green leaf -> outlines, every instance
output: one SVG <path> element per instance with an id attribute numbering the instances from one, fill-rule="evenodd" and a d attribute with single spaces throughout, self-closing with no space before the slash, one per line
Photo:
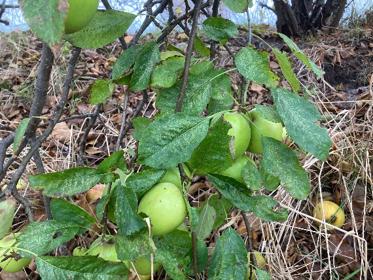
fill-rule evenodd
<path id="1" fill-rule="evenodd" d="M 0 239 L 2 239 L 11 229 L 14 216 L 16 208 L 16 201 L 13 199 L 11 199 L 10 198 L 0 202 Z"/>
<path id="2" fill-rule="evenodd" d="M 138 54 L 135 63 L 133 73 L 131 79 L 130 85 L 130 89 L 134 91 L 138 91 L 145 90 L 148 86 L 150 82 L 151 76 L 155 66 L 160 60 L 160 56 L 159 47 L 156 42 L 149 42 L 144 44 Z"/>
<path id="3" fill-rule="evenodd" d="M 68 202 L 63 199 L 53 199 L 50 206 L 53 219 L 59 222 L 65 223 L 63 222 L 71 223 L 75 224 L 81 228 L 81 233 L 83 233 L 89 229 L 95 222 L 95 218 L 88 213 L 80 207 Z"/>
<path id="4" fill-rule="evenodd" d="M 225 19 L 221 17 L 210 17 L 204 21 L 203 24 L 203 30 L 209 39 L 219 42 L 224 45 L 228 40 L 229 39 L 237 35 L 238 35 L 238 29 L 236 25 L 231 21 L 227 19 Z"/>
<path id="5" fill-rule="evenodd" d="M 138 153 L 140 162 L 148 166 L 159 169 L 167 169 L 175 166 L 179 163 L 189 160 L 193 151 L 202 141 L 206 137 L 209 125 L 209 121 L 207 118 L 190 116 L 180 113 L 176 113 L 171 115 L 167 115 L 159 118 L 152 122 L 143 133 L 140 141 Z"/>
<path id="6" fill-rule="evenodd" d="M 279 178 L 275 176 L 273 176 L 267 172 L 265 170 L 262 165 L 262 162 L 261 162 L 259 167 L 259 171 L 261 175 L 261 177 L 263 181 L 264 188 L 267 190 L 272 191 L 276 190 L 280 184 L 281 183 Z"/>
<path id="7" fill-rule="evenodd" d="M 168 51 L 164 51 L 160 53 L 161 62 L 162 61 L 166 60 L 172 57 L 184 57 L 183 53 L 175 50 L 166 50 Z"/>
<path id="8" fill-rule="evenodd" d="M 125 171 L 127 170 L 126 165 L 124 158 L 124 151 L 122 150 L 115 152 L 108 157 L 103 160 L 98 166 L 97 169 L 103 173 L 108 172 L 114 171 L 117 169 L 119 169 Z"/>
<path id="9" fill-rule="evenodd" d="M 189 254 L 192 249 L 192 240 L 189 232 L 181 230 L 175 230 L 172 232 L 162 236 L 158 236 L 153 239 L 157 248 L 169 252 L 175 256 L 180 260 L 184 258 Z"/>
<path id="10" fill-rule="evenodd" d="M 20 146 L 27 129 L 29 123 L 31 119 L 29 118 L 24 118 L 20 123 L 17 128 L 15 134 L 13 144 L 13 151 L 16 152 L 17 152 Z"/>
<path id="11" fill-rule="evenodd" d="M 196 248 L 197 254 L 197 270 L 200 274 L 201 273 L 206 269 L 208 262 L 208 257 L 209 259 L 208 253 L 208 249 L 204 241 L 199 239 L 197 239 L 197 244 Z M 190 263 L 190 268 L 191 274 L 194 273 L 193 269 L 193 265 L 194 264 Z M 192 256 L 193 252 L 191 252 L 191 259 L 192 261 Z"/>
<path id="12" fill-rule="evenodd" d="M 157 249 L 157 253 L 155 256 L 155 261 L 162 264 L 162 266 L 165 270 L 168 275 L 174 280 L 185 280 L 187 279 L 185 275 L 181 270 L 179 267 L 178 259 L 173 256 L 170 252 L 161 249 Z"/>
<path id="13" fill-rule="evenodd" d="M 223 2 L 228 8 L 234 12 L 239 13 L 243 13 L 247 11 L 249 7 L 249 1 L 251 6 L 252 4 L 252 0 L 223 0 Z"/>
<path id="14" fill-rule="evenodd" d="M 136 117 L 132 122 L 134 128 L 133 137 L 137 140 L 139 140 L 141 138 L 141 134 L 145 131 L 147 127 L 151 122 L 152 121 L 148 118 L 144 117 Z"/>
<path id="15" fill-rule="evenodd" d="M 250 191 L 246 186 L 242 184 L 231 178 L 219 175 L 213 174 L 208 176 L 209 181 L 212 182 L 216 189 L 228 200 L 236 207 L 244 211 L 253 212 L 257 216 L 262 219 L 268 221 L 282 221 L 286 220 L 287 216 L 286 212 L 282 209 L 277 211 L 273 209 L 278 203 L 270 197 L 266 196 L 251 196 Z"/>
<path id="16" fill-rule="evenodd" d="M 308 68 L 312 71 L 314 72 L 314 73 L 319 79 L 323 77 L 324 73 L 324 71 L 317 66 L 312 60 L 305 55 L 303 51 L 299 49 L 299 48 L 290 38 L 285 35 L 281 33 L 278 33 L 279 35 L 288 46 L 291 50 L 294 55 Z"/>
<path id="17" fill-rule="evenodd" d="M 137 213 L 137 208 L 138 202 L 137 197 L 133 189 L 126 188 L 119 184 L 115 189 L 116 194 L 115 213 L 115 218 L 119 229 L 118 232 L 119 235 L 124 235 L 126 236 L 131 235 L 147 227 L 145 222 Z"/>
<path id="18" fill-rule="evenodd" d="M 242 173 L 242 177 L 245 183 L 249 189 L 255 191 L 255 190 L 259 190 L 262 186 L 263 185 L 263 181 L 260 173 L 255 164 L 252 160 L 248 160 L 246 164 L 243 168 L 241 172 Z"/>
<path id="19" fill-rule="evenodd" d="M 46 254 L 57 248 L 57 247 L 70 240 L 74 238 L 81 228 L 76 223 L 70 222 L 63 222 L 52 220 L 41 222 L 34 222 L 28 225 L 26 229 L 21 233 L 17 239 L 19 242 L 19 247 L 39 256 Z M 22 251 L 22 255 L 26 257 L 33 257 L 33 255 Z"/>
<path id="20" fill-rule="evenodd" d="M 270 273 L 264 270 L 258 269 L 259 268 L 255 269 L 256 279 L 259 280 L 271 280 L 271 276 Z"/>
<path id="21" fill-rule="evenodd" d="M 142 195 L 143 194 L 155 185 L 163 176 L 166 172 L 165 170 L 147 169 L 140 172 L 134 174 L 129 177 L 126 182 L 126 186 L 131 189 L 138 194 Z"/>
<path id="22" fill-rule="evenodd" d="M 210 57 L 210 50 L 198 36 L 196 36 L 194 42 L 194 50 L 202 57 Z"/>
<path id="23" fill-rule="evenodd" d="M 281 181 L 285 186 L 288 191 L 294 198 L 301 199 L 305 199 L 308 195 L 310 191 L 310 183 L 307 174 L 300 164 L 296 154 L 288 147 L 277 140 L 269 137 L 262 137 L 263 147 L 263 156 L 262 165 L 266 172 L 281 179 Z"/>
<path id="24" fill-rule="evenodd" d="M 212 87 L 212 93 L 210 101 L 208 105 L 208 111 L 210 115 L 219 112 L 231 109 L 234 103 L 232 88 L 232 83 L 228 75 L 221 72 L 219 77 L 213 80 Z"/>
<path id="25" fill-rule="evenodd" d="M 252 47 L 247 47 L 242 49 L 235 55 L 235 63 L 238 70 L 247 80 L 253 81 L 259 84 L 263 84 L 269 87 L 275 87 L 278 83 L 278 76 L 272 72 L 269 66 L 269 57 L 268 53 L 264 51 L 260 52 Z"/>
<path id="26" fill-rule="evenodd" d="M 185 61 L 184 57 L 171 57 L 164 61 L 160 64 L 156 66 L 152 74 L 151 82 L 151 86 L 157 88 L 168 88 L 174 85 L 177 81 L 184 67 L 184 61 Z"/>
<path id="27" fill-rule="evenodd" d="M 105 103 L 111 96 L 113 92 L 114 88 L 114 84 L 109 80 L 96 80 L 92 86 L 90 92 L 89 103 L 93 105 L 97 105 L 103 103 Z"/>
<path id="28" fill-rule="evenodd" d="M 42 279 L 64 280 L 68 279 L 91 280 L 120 280 L 127 279 L 128 270 L 123 263 L 119 263 L 107 262 L 99 258 L 91 256 L 77 257 L 58 257 L 45 256 L 41 257 L 37 257 L 36 260 L 37 271 Z"/>
<path id="29" fill-rule="evenodd" d="M 234 229 L 228 228 L 222 235 L 218 240 L 214 251 L 208 273 L 208 279 L 215 280 L 242 280 L 247 279 L 247 267 L 248 265 L 246 248 L 244 242 Z"/>
<path id="30" fill-rule="evenodd" d="M 214 208 L 216 213 L 216 218 L 213 227 L 214 230 L 218 228 L 226 222 L 226 221 L 229 217 L 229 213 L 232 208 L 233 208 L 232 204 L 228 200 L 223 197 L 219 197 L 219 195 L 211 195 L 207 202 L 210 206 Z"/>
<path id="31" fill-rule="evenodd" d="M 147 230 L 145 230 L 140 233 L 130 236 L 116 235 L 116 251 L 120 260 L 128 260 L 133 261 L 143 256 L 148 256 L 155 251 L 155 246 L 153 242 L 149 237 Z"/>
<path id="32" fill-rule="evenodd" d="M 113 80 L 117 80 L 121 78 L 126 74 L 128 74 L 131 68 L 135 63 L 138 54 L 140 49 L 142 49 L 138 46 L 132 46 L 124 51 L 119 57 L 113 66 L 112 77 Z"/>
<path id="33" fill-rule="evenodd" d="M 210 128 L 208 133 L 206 137 L 194 151 L 191 158 L 189 162 L 191 167 L 201 173 L 212 173 L 224 170 L 231 166 L 233 163 L 233 161 L 230 150 L 230 146 L 231 136 L 228 135 L 228 131 L 231 127 L 222 119 L 222 118 Z"/>
<path id="34" fill-rule="evenodd" d="M 216 212 L 214 208 L 207 203 L 208 204 L 205 204 L 201 210 L 199 215 L 198 224 L 195 231 L 198 239 L 203 240 L 208 237 L 213 229 L 213 227 L 216 217 Z"/>
<path id="35" fill-rule="evenodd" d="M 188 84 L 183 104 L 182 111 L 191 115 L 199 115 L 205 110 L 212 96 L 216 97 L 221 89 L 223 83 L 226 83 L 226 77 L 221 70 L 216 70 L 210 67 L 210 63 L 200 63 L 191 68 Z M 172 87 L 167 89 L 161 89 L 157 95 L 156 106 L 161 112 L 162 114 L 169 113 L 173 113 L 175 109 L 178 96 L 179 95 L 182 81 L 181 81 Z M 224 82 L 219 81 L 221 80 L 225 80 Z"/>
<path id="36" fill-rule="evenodd" d="M 29 180 L 31 187 L 37 189 L 41 189 L 45 195 L 52 196 L 59 196 L 64 195 L 68 196 L 83 192 L 88 190 L 100 182 L 100 180 L 104 178 L 106 174 L 104 174 L 94 169 L 86 167 L 78 167 L 76 168 L 68 169 L 61 172 L 56 172 L 31 176 L 29 176 Z"/>
<path id="37" fill-rule="evenodd" d="M 59 0 L 51 0 L 47 1 L 43 0 L 24 0 L 20 2 L 23 16 L 33 32 L 39 38 L 45 42 L 50 46 L 52 46 L 60 42 L 64 33 L 64 19 L 66 15 L 68 7 L 66 1 L 63 2 Z"/>
<path id="38" fill-rule="evenodd" d="M 282 52 L 278 49 L 273 47 L 273 51 L 279 64 L 283 74 L 285 78 L 289 83 L 292 88 L 295 92 L 299 92 L 301 88 L 300 83 L 292 68 L 291 62 L 290 61 L 286 54 L 287 53 Z"/>
<path id="39" fill-rule="evenodd" d="M 293 139 L 295 143 L 301 147 L 305 151 L 310 153 L 321 160 L 326 160 L 332 143 L 328 133 L 327 129 L 319 127 L 316 123 L 321 117 L 317 108 L 311 103 L 302 97 L 285 89 L 277 88 L 272 90 L 272 95 L 276 109 L 286 127 L 288 135 Z"/>
<path id="40" fill-rule="evenodd" d="M 276 123 L 280 123 L 282 122 L 280 117 L 276 110 L 275 110 L 273 106 L 269 105 L 255 105 L 255 111 L 263 118 L 269 121 Z"/>
<path id="41" fill-rule="evenodd" d="M 135 15 L 129 13 L 118 11 L 110 10 L 105 11 L 98 11 L 88 25 L 82 29 L 77 32 L 70 34 L 66 35 L 66 39 L 74 45 L 74 46 L 82 48 L 99 48 L 111 43 L 123 35 L 132 23 L 136 17 Z"/>

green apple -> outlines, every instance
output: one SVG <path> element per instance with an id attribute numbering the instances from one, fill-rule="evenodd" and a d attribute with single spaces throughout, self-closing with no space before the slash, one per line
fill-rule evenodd
<path id="1" fill-rule="evenodd" d="M 177 228 L 185 219 L 187 212 L 185 201 L 181 190 L 175 185 L 171 183 L 160 183 L 156 185 L 145 194 L 139 203 L 138 212 L 147 215 L 150 219 L 152 227 L 152 232 L 154 236 L 167 234 Z"/>
<path id="2" fill-rule="evenodd" d="M 251 132 L 250 125 L 246 119 L 242 114 L 235 112 L 231 113 L 224 113 L 224 120 L 228 122 L 231 126 L 228 132 L 228 135 L 232 136 L 232 146 L 231 144 L 232 149 L 231 150 L 234 158 L 237 158 L 244 154 L 248 147 L 250 142 L 251 136 Z"/>
<path id="3" fill-rule="evenodd" d="M 87 253 L 87 249 L 82 247 L 77 247 L 73 249 L 72 255 L 75 256 L 85 256 Z"/>
<path id="4" fill-rule="evenodd" d="M 17 241 L 16 240 L 16 236 L 19 234 L 10 234 L 1 239 L 0 242 L 0 268 L 6 272 L 12 273 L 20 271 L 24 268 L 30 264 L 31 260 L 30 258 L 22 258 L 14 257 L 17 253 L 16 247 L 15 246 Z"/>
<path id="5" fill-rule="evenodd" d="M 239 182 L 244 183 L 244 181 L 242 177 L 242 170 L 249 160 L 252 160 L 246 156 L 241 156 L 241 157 L 235 160 L 232 166 L 231 166 L 227 169 L 221 172 L 220 174 L 225 176 L 230 177 L 234 179 Z"/>
<path id="6" fill-rule="evenodd" d="M 181 178 L 180 173 L 178 167 L 173 167 L 175 168 L 168 169 L 165 174 L 160 180 L 159 183 L 171 183 L 181 188 L 182 186 Z"/>
<path id="7" fill-rule="evenodd" d="M 264 269 L 266 266 L 266 261 L 262 254 L 260 253 L 261 252 L 255 251 L 251 253 L 248 253 L 248 280 L 255 280 L 256 278 L 255 268 Z M 252 259 L 250 263 L 250 257 L 251 255 L 251 259 L 254 258 L 255 258 L 255 262 Z M 251 272 L 251 269 L 253 269 L 253 272 Z M 250 276 L 251 273 L 251 278 Z M 255 264 L 255 267 L 254 265 Z"/>
<path id="8" fill-rule="evenodd" d="M 151 261 L 150 256 L 145 256 L 138 258 L 135 262 L 134 260 L 134 265 L 136 269 L 137 273 L 143 276 L 146 276 L 151 274 Z M 160 264 L 158 263 L 154 263 L 153 261 L 153 273 L 155 273 L 159 270 L 160 266 Z"/>
<path id="9" fill-rule="evenodd" d="M 97 10 L 99 4 L 99 0 L 68 0 L 69 8 L 65 20 L 65 33 L 67 34 L 76 32 L 88 25 L 94 16 Z"/>
<path id="10" fill-rule="evenodd" d="M 259 154 L 263 153 L 262 136 L 270 137 L 278 140 L 282 142 L 283 136 L 283 125 L 280 123 L 273 122 L 266 119 L 262 116 L 254 108 L 250 113 L 250 117 L 252 121 L 251 126 L 251 138 L 250 143 L 248 149 L 251 152 Z"/>

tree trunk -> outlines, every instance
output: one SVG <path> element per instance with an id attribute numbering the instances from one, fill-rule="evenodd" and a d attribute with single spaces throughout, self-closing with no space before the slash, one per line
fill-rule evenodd
<path id="1" fill-rule="evenodd" d="M 338 27 L 340 21 L 343 15 L 346 5 L 347 0 L 292 0 L 291 5 L 286 0 L 274 0 L 274 9 L 277 16 L 277 20 L 276 24 L 278 31 L 290 36 L 297 36 L 304 35 L 308 32 L 330 26 L 331 27 Z"/>

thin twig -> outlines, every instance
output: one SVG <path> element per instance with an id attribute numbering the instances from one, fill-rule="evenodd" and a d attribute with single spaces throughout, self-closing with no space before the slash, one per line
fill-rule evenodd
<path id="1" fill-rule="evenodd" d="M 34 153 L 33 158 L 36 165 L 37 171 L 40 175 L 40 173 L 45 173 L 45 170 L 43 162 L 40 154 L 40 150 L 39 149 Z M 50 197 L 43 195 L 43 199 L 44 207 L 47 217 L 48 221 L 52 219 L 52 215 L 50 205 L 51 200 Z"/>
<path id="2" fill-rule="evenodd" d="M 160 43 L 164 41 L 169 34 L 173 31 L 176 26 L 182 23 L 182 21 L 186 20 L 191 16 L 194 14 L 195 8 L 193 10 L 189 11 L 188 11 L 183 15 L 176 19 L 172 21 L 172 23 L 167 26 L 157 40 L 158 43 Z M 203 3 L 201 7 L 206 7 L 210 5 L 209 2 L 205 2 L 207 3 Z M 187 24 L 185 24 L 186 29 L 187 28 Z"/>
<path id="3" fill-rule="evenodd" d="M 220 0 L 214 0 L 214 1 L 212 9 L 212 17 L 217 17 L 218 15 L 219 10 Z M 214 40 L 211 44 L 211 48 L 210 59 L 211 61 L 214 60 L 216 53 L 217 44 Z"/>
<path id="4" fill-rule="evenodd" d="M 10 134 L 6 137 L 0 141 L 0 173 L 4 172 L 3 171 L 5 158 L 6 156 L 6 152 L 9 146 L 13 143 L 14 139 L 14 133 Z"/>
<path id="5" fill-rule="evenodd" d="M 97 104 L 94 110 L 93 116 L 89 119 L 88 125 L 85 127 L 83 136 L 82 137 L 79 146 L 80 146 L 79 151 L 79 163 L 80 165 L 84 164 L 85 160 L 85 154 L 86 146 L 89 134 L 91 130 L 95 124 L 99 114 L 100 114 L 102 108 L 102 104 Z"/>
<path id="6" fill-rule="evenodd" d="M 123 139 L 125 135 L 125 127 L 128 125 L 126 124 L 127 118 L 127 110 L 129 95 L 123 90 L 124 97 L 123 106 L 123 111 L 122 115 L 121 124 L 119 135 L 117 139 L 116 146 L 116 150 L 118 150 L 121 148 L 121 144 Z"/>
<path id="7" fill-rule="evenodd" d="M 33 220 L 31 209 L 29 203 L 29 201 L 20 196 L 16 187 L 17 183 L 24 172 L 28 163 L 44 141 L 45 141 L 53 130 L 58 121 L 61 117 L 66 103 L 68 99 L 69 94 L 74 72 L 76 64 L 78 60 L 81 50 L 80 48 L 74 48 L 69 63 L 66 77 L 64 82 L 62 94 L 61 99 L 56 108 L 51 118 L 48 126 L 41 135 L 37 137 L 30 150 L 22 160 L 21 163 L 17 169 L 13 174 L 7 187 L 6 192 L 13 195 L 16 199 L 18 201 L 24 206 L 29 219 L 29 220 Z"/>
<path id="8" fill-rule="evenodd" d="M 194 40 L 196 35 L 198 23 L 198 20 L 201 8 L 202 2 L 202 0 L 197 0 L 194 10 L 192 28 L 190 33 L 189 40 L 186 53 L 184 68 L 183 73 L 183 77 L 181 89 L 179 94 L 177 100 L 175 111 L 177 112 L 181 112 L 186 91 L 188 83 L 189 74 L 189 70 L 191 62 L 192 52 L 193 52 Z"/>
<path id="9" fill-rule="evenodd" d="M 251 231 L 251 227 L 247 217 L 245 213 L 242 210 L 241 214 L 242 218 L 243 218 L 247 233 L 247 250 L 249 253 L 249 275 L 248 279 L 252 279 L 253 270 L 255 270 L 252 268 L 257 266 L 256 259 L 253 253 L 253 249 Z"/>
<path id="10" fill-rule="evenodd" d="M 155 11 L 151 15 L 147 14 L 147 16 L 134 37 L 131 41 L 129 45 L 130 47 L 136 45 L 141 36 L 150 24 L 151 23 L 153 18 L 154 18 L 164 11 L 166 9 L 168 2 L 168 0 L 163 0 Z M 144 7 L 146 5 L 145 3 Z"/>

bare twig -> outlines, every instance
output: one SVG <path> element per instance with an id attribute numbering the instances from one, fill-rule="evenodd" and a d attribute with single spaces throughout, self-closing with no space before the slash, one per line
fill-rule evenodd
<path id="1" fill-rule="evenodd" d="M 29 115 L 30 119 L 31 119 L 29 123 L 26 131 L 25 136 L 18 149 L 7 161 L 6 164 L 0 157 L 0 161 L 2 164 L 3 169 L 0 169 L 0 183 L 4 178 L 7 171 L 24 148 L 25 148 L 29 141 L 35 134 L 36 129 L 41 119 L 34 117 L 40 116 L 46 101 L 47 94 L 49 86 L 49 82 L 54 59 L 53 53 L 47 44 L 43 44 L 43 48 L 39 66 L 38 69 L 37 79 L 35 85 L 35 91 Z"/>
<path id="2" fill-rule="evenodd" d="M 116 146 L 116 150 L 119 150 L 121 146 L 122 141 L 125 135 L 125 129 L 127 125 L 126 123 L 127 121 L 127 110 L 129 95 L 123 91 L 124 96 L 123 109 L 121 124 L 119 135 L 117 139 Z"/>
<path id="3" fill-rule="evenodd" d="M 157 9 L 151 14 L 147 14 L 147 15 L 144 21 L 140 27 L 136 34 L 130 43 L 129 46 L 133 46 L 137 44 L 141 36 L 147 28 L 150 25 L 154 18 L 164 11 L 166 8 L 169 0 L 163 0 L 159 5 Z M 145 3 L 144 7 L 146 5 Z"/>
<path id="4" fill-rule="evenodd" d="M 251 233 L 251 228 L 250 223 L 245 213 L 243 212 L 241 212 L 241 214 L 242 218 L 243 218 L 247 233 L 247 250 L 249 253 L 249 275 L 248 279 L 252 279 L 253 270 L 255 270 L 251 267 L 256 267 L 257 265 L 256 261 L 255 256 L 252 252 L 253 252 L 252 238 Z"/>
<path id="5" fill-rule="evenodd" d="M 189 38 L 186 54 L 184 68 L 183 73 L 183 77 L 181 89 L 178 97 L 177 100 L 175 111 L 177 112 L 181 112 L 184 99 L 188 83 L 189 74 L 189 70 L 191 62 L 192 53 L 194 44 L 194 40 L 196 35 L 198 23 L 198 19 L 200 12 L 200 11 L 202 4 L 202 0 L 198 0 L 195 5 L 193 17 L 193 22 L 192 27 Z"/>
<path id="6" fill-rule="evenodd" d="M 176 19 L 172 21 L 172 23 L 167 26 L 157 40 L 158 44 L 159 43 L 163 42 L 168 35 L 173 31 L 176 26 L 181 24 L 184 20 L 186 20 L 194 14 L 195 8 L 193 10 L 189 11 L 188 11 L 183 15 Z M 209 6 L 209 2 L 208 2 L 201 4 L 201 7 L 205 7 Z M 185 24 L 185 28 L 187 29 L 187 24 Z"/>
<path id="7" fill-rule="evenodd" d="M 214 0 L 214 1 L 212 9 L 212 17 L 216 17 L 218 16 L 220 0 Z M 216 50 L 217 44 L 215 41 L 211 43 L 211 48 L 210 59 L 211 61 L 214 60 L 216 54 Z"/>
<path id="8" fill-rule="evenodd" d="M 0 141 L 0 173 L 4 172 L 3 171 L 5 158 L 6 156 L 6 152 L 9 146 L 13 143 L 14 139 L 14 134 L 9 134 L 9 135 Z"/>
<path id="9" fill-rule="evenodd" d="M 40 175 L 40 173 L 45 173 L 45 169 L 44 166 L 40 153 L 39 149 L 34 153 L 33 158 L 36 165 L 37 171 Z M 44 208 L 47 216 L 47 219 L 52 219 L 52 215 L 50 205 L 50 201 L 51 201 L 50 197 L 43 195 Z"/>
<path id="10" fill-rule="evenodd" d="M 79 164 L 84 164 L 85 160 L 85 151 L 88 138 L 89 134 L 91 130 L 95 124 L 98 117 L 100 113 L 102 108 L 102 104 L 98 104 L 100 105 L 96 105 L 93 115 L 89 120 L 88 125 L 85 127 L 83 136 L 82 137 L 80 142 L 79 155 Z"/>
<path id="11" fill-rule="evenodd" d="M 61 117 L 66 103 L 68 99 L 70 89 L 75 67 L 78 60 L 81 49 L 79 48 L 74 48 L 69 63 L 66 78 L 64 83 L 63 88 L 61 99 L 56 108 L 49 122 L 49 125 L 39 137 L 37 137 L 30 150 L 22 160 L 21 163 L 17 169 L 13 174 L 7 187 L 6 192 L 13 195 L 16 199 L 18 201 L 24 206 L 29 219 L 29 220 L 33 220 L 31 208 L 28 200 L 20 196 L 16 187 L 19 179 L 24 172 L 28 163 L 34 155 L 41 145 L 47 138 L 53 130 L 53 129 L 58 122 Z"/>

